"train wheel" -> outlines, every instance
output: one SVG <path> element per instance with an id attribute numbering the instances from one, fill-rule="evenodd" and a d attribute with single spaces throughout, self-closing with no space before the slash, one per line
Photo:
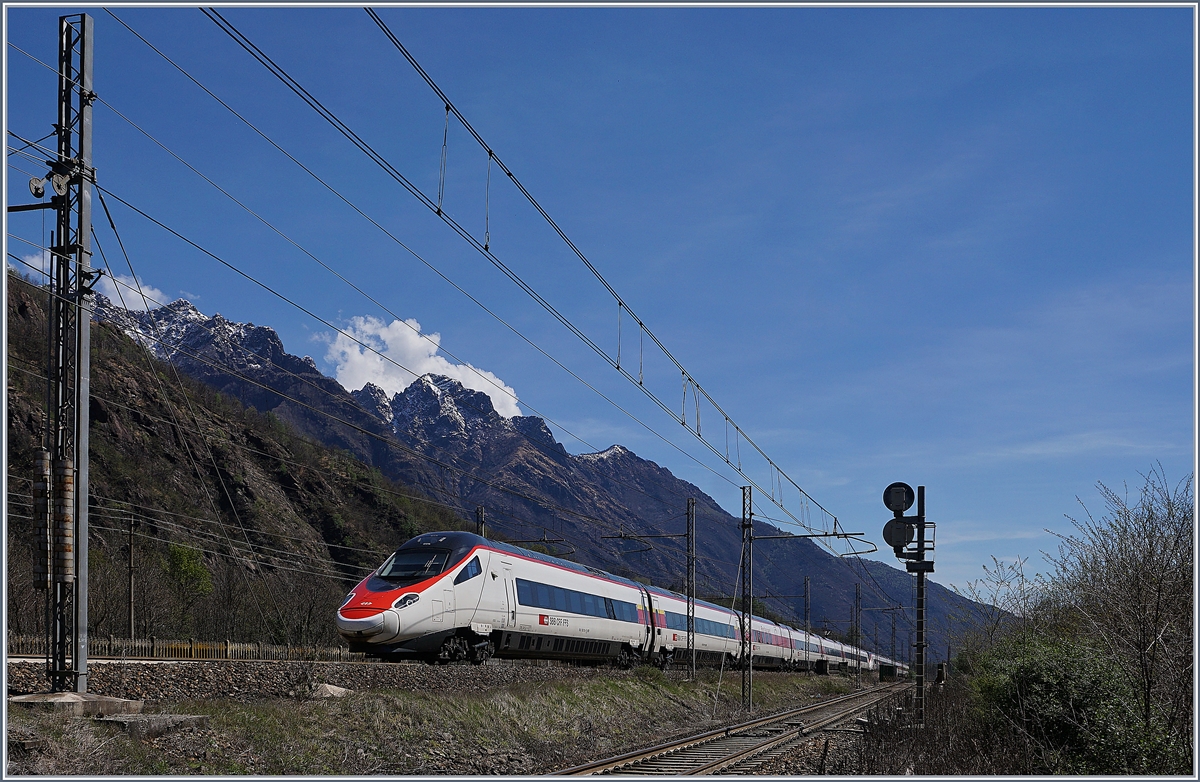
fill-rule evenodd
<path id="1" fill-rule="evenodd" d="M 473 664 L 480 665 L 487 661 L 491 657 L 494 652 L 494 646 L 493 641 L 489 640 L 485 643 L 474 647 L 471 652 L 470 659 Z"/>
<path id="2" fill-rule="evenodd" d="M 461 661 L 466 659 L 470 651 L 466 639 L 458 636 L 450 636 L 444 641 L 436 657 L 437 663 L 447 663 Z"/>
<path id="3" fill-rule="evenodd" d="M 617 667 L 627 670 L 632 668 L 637 664 L 638 660 L 637 656 L 628 648 L 623 648 L 616 660 Z"/>
<path id="4" fill-rule="evenodd" d="M 660 658 L 658 666 L 664 672 L 668 671 L 671 665 L 673 658 L 673 653 L 665 653 Z"/>

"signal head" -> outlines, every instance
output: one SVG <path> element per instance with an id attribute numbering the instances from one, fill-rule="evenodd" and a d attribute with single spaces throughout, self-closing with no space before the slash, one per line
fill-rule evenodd
<path id="1" fill-rule="evenodd" d="M 894 482 L 885 489 L 883 499 L 885 506 L 899 516 L 912 506 L 916 497 L 914 490 L 908 484 L 901 482 Z"/>

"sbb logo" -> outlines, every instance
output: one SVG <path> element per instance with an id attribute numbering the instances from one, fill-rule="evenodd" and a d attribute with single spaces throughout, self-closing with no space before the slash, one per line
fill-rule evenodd
<path id="1" fill-rule="evenodd" d="M 547 625 L 548 623 L 548 616 L 546 615 L 540 615 L 539 618 L 539 623 L 542 625 Z"/>

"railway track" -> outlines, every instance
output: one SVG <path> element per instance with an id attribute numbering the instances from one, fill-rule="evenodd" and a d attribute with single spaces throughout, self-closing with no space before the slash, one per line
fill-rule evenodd
<path id="1" fill-rule="evenodd" d="M 673 775 L 747 774 L 760 764 L 786 751 L 793 743 L 829 726 L 836 724 L 901 692 L 913 685 L 901 683 L 870 689 L 822 702 L 677 740 L 557 772 L 555 776 L 580 776 L 601 774 L 646 776 Z"/>

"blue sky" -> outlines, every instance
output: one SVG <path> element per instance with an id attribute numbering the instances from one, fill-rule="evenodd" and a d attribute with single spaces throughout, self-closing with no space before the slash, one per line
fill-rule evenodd
<path id="1" fill-rule="evenodd" d="M 1193 11 L 1187 8 L 800 8 L 755 9 L 379 9 L 384 20 L 502 159 L 713 399 L 806 491 L 850 528 L 881 544 L 882 488 L 895 479 L 927 485 L 929 516 L 938 523 L 935 582 L 963 585 L 992 560 L 1028 557 L 1035 571 L 1081 499 L 1099 510 L 1095 482 L 1135 487 L 1156 461 L 1176 480 L 1194 468 Z M 568 375 L 298 169 L 97 7 L 96 88 L 101 98 L 387 308 L 382 310 L 336 279 L 101 105 L 95 112 L 95 160 L 100 184 L 321 316 L 413 366 L 479 376 L 453 366 L 468 362 L 514 392 L 522 412 L 542 414 L 572 453 L 622 444 L 698 485 L 738 514 L 740 479 L 313 113 L 196 9 L 118 8 L 120 17 L 418 254 L 532 341 L 660 433 L 655 436 Z M 234 8 L 221 13 L 435 200 L 445 118 L 443 106 L 360 8 Z M 402 374 L 337 341 L 331 330 L 110 202 L 139 277 L 168 299 L 186 295 L 205 313 L 274 326 L 288 347 L 355 387 L 367 378 L 400 384 Z M 491 249 L 611 355 L 618 343 L 618 305 L 494 167 L 487 193 Z M 444 209 L 479 239 L 484 233 L 487 156 L 453 119 L 448 132 Z M 55 77 L 11 46 L 6 49 L 6 127 L 28 139 L 47 134 L 54 117 Z M 7 8 L 7 41 L 46 62 L 55 60 L 57 15 L 79 9 Z M 680 374 L 648 347 L 641 355 L 647 385 L 675 409 L 681 404 Z M 7 198 L 24 204 L 33 163 L 10 155 Z M 9 219 L 9 233 L 37 242 L 44 236 L 39 215 Z M 639 361 L 637 331 L 625 314 L 620 332 L 623 364 Z M 723 451 L 723 419 L 702 403 L 702 432 Z M 766 488 L 771 477 L 742 447 L 746 472 Z M 10 237 L 9 252 L 35 257 L 35 249 Z M 105 227 L 99 234 L 112 261 L 116 244 Z M 414 324 L 452 357 L 415 336 Z M 492 386 L 502 410 L 517 408 Z"/>

